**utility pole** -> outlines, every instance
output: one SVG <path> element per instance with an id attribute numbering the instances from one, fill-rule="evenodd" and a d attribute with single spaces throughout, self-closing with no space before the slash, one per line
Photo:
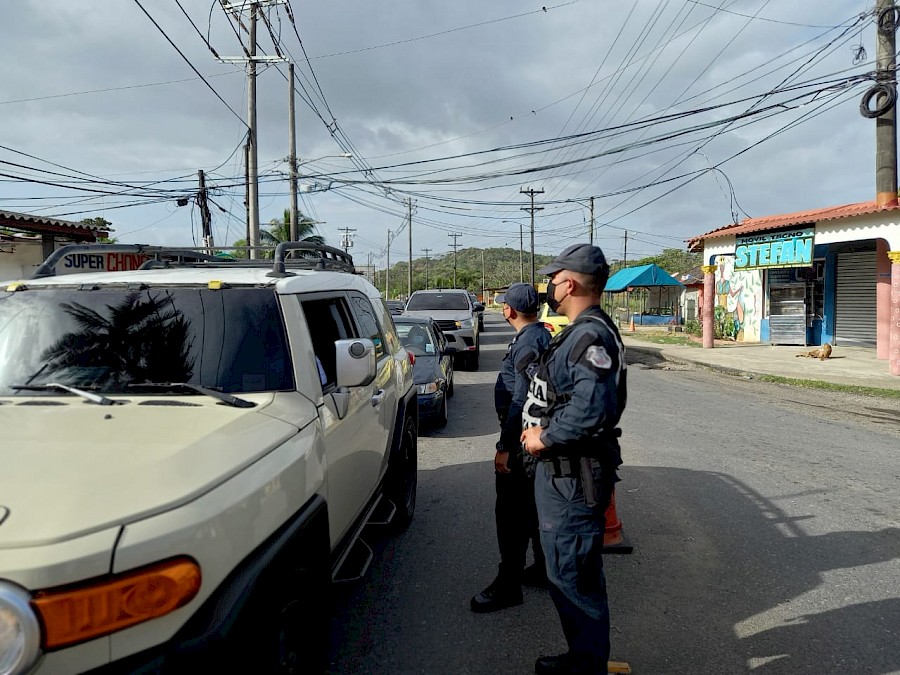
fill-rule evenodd
<path id="1" fill-rule="evenodd" d="M 341 239 L 341 245 L 346 253 L 353 245 L 352 237 L 352 233 L 356 233 L 356 229 L 350 228 L 338 228 L 338 231 L 343 233 Z"/>
<path id="2" fill-rule="evenodd" d="M 482 303 L 484 303 L 486 298 L 485 277 L 485 264 L 484 249 L 481 250 L 482 274 L 482 281 L 481 285 L 482 293 L 481 295 Z"/>
<path id="3" fill-rule="evenodd" d="M 385 300 L 390 299 L 389 289 L 390 289 L 389 283 L 390 281 L 390 255 L 391 237 L 392 233 L 390 229 L 387 232 L 387 258 L 385 272 Z"/>
<path id="4" fill-rule="evenodd" d="M 624 233 L 624 245 L 623 264 L 624 268 L 628 266 L 627 251 L 627 240 L 628 242 L 627 229 Z"/>
<path id="5" fill-rule="evenodd" d="M 411 296 L 412 292 L 412 285 L 413 271 L 412 273 L 413 255 L 412 216 L 412 200 L 411 197 L 408 201 L 408 280 L 408 292 L 407 297 Z"/>
<path id="6" fill-rule="evenodd" d="M 284 62 L 285 58 L 278 56 L 257 56 L 257 22 L 261 6 L 280 4 L 284 0 L 253 0 L 236 4 L 224 0 L 220 0 L 223 9 L 232 15 L 238 24 L 243 27 L 242 15 L 245 8 L 249 8 L 249 47 L 244 47 L 245 57 L 220 57 L 218 60 L 224 63 L 247 63 L 248 85 L 247 89 L 248 115 L 248 141 L 249 151 L 247 155 L 248 244 L 252 247 L 258 247 L 260 233 L 258 179 L 258 151 L 256 89 L 257 62 Z M 255 248 L 250 248 L 249 257 L 255 259 L 258 252 Z"/>
<path id="7" fill-rule="evenodd" d="M 535 284 L 535 268 L 534 235 L 534 215 L 535 211 L 543 210 L 543 207 L 534 207 L 534 198 L 535 194 L 544 194 L 544 189 L 536 190 L 529 188 L 528 190 L 520 189 L 520 194 L 529 194 L 531 201 L 531 207 L 521 207 L 521 210 L 529 211 L 531 218 L 530 236 L 531 240 L 531 283 L 533 287 Z"/>
<path id="8" fill-rule="evenodd" d="M 896 92 L 896 65 L 895 46 L 896 28 L 895 19 L 897 15 L 893 0 L 877 0 L 875 12 L 877 17 L 876 85 L 868 91 L 879 90 L 876 101 L 876 109 L 888 108 L 876 118 L 876 202 L 878 206 L 897 205 L 897 149 L 896 102 L 887 106 L 887 96 L 890 91 Z"/>
<path id="9" fill-rule="evenodd" d="M 427 290 L 429 286 L 428 284 L 429 260 L 429 252 L 433 249 L 427 248 L 422 249 L 425 253 L 425 289 Z"/>
<path id="10" fill-rule="evenodd" d="M 453 288 L 457 288 L 457 251 L 460 245 L 457 243 L 457 239 L 463 235 L 460 233 L 449 233 L 448 236 L 453 238 L 454 241 L 452 245 L 451 245 L 454 251 L 453 283 Z"/>
<path id="11" fill-rule="evenodd" d="M 290 62 L 289 67 L 289 132 L 290 154 L 289 158 L 290 168 L 290 222 L 289 229 L 291 241 L 298 241 L 298 172 L 296 146 L 295 101 L 295 87 L 294 64 Z"/>
<path id="12" fill-rule="evenodd" d="M 250 189 L 249 168 L 249 133 L 248 138 L 244 145 L 244 158 L 245 180 L 245 201 L 244 201 L 246 216 L 246 231 L 245 240 L 248 246 L 251 246 L 250 227 L 250 214 L 249 193 Z M 250 258 L 250 248 L 246 252 L 247 257 Z"/>
<path id="13" fill-rule="evenodd" d="M 211 229 L 211 216 L 208 204 L 208 199 L 207 190 L 205 182 L 205 174 L 203 170 L 198 170 L 199 190 L 197 197 L 197 202 L 200 210 L 202 226 L 203 240 L 203 245 L 209 254 L 212 254 L 214 244 Z"/>
<path id="14" fill-rule="evenodd" d="M 590 219 L 589 242 L 592 246 L 594 242 L 594 199 L 593 195 L 590 199 Z"/>

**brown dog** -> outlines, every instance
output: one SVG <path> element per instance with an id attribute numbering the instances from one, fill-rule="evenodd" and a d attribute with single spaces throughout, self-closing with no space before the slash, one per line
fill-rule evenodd
<path id="1" fill-rule="evenodd" d="M 830 358 L 832 351 L 832 345 L 829 343 L 825 343 L 821 348 L 810 351 L 804 354 L 797 354 L 796 357 L 802 357 L 817 358 L 820 360 L 824 360 Z"/>

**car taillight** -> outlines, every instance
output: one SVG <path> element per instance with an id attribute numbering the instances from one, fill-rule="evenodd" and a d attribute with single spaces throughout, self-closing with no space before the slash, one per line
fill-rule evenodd
<path id="1" fill-rule="evenodd" d="M 415 356 L 411 351 L 407 351 L 408 356 L 410 364 L 413 365 L 415 364 Z"/>
<path id="2" fill-rule="evenodd" d="M 555 332 L 555 328 L 551 323 L 545 322 L 544 321 L 544 326 L 550 333 Z"/>
<path id="3" fill-rule="evenodd" d="M 118 631 L 142 622 L 168 614 L 183 606 L 195 597 L 200 588 L 201 576 L 199 565 L 188 558 L 178 558 L 129 572 L 96 580 L 87 584 L 37 592 L 31 601 L 44 628 L 43 648 L 54 649 L 81 642 Z"/>

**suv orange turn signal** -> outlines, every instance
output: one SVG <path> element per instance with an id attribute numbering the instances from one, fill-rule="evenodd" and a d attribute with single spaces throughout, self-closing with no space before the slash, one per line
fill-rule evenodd
<path id="1" fill-rule="evenodd" d="M 43 627 L 43 648 L 50 650 L 85 641 L 121 630 L 142 622 L 165 615 L 183 606 L 195 597 L 200 588 L 201 576 L 199 565 L 189 558 L 177 558 L 121 574 L 97 579 L 89 583 L 37 592 L 31 602 L 37 612 Z"/>

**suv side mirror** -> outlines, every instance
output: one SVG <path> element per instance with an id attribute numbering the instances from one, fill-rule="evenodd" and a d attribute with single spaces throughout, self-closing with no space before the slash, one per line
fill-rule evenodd
<path id="1" fill-rule="evenodd" d="M 480 302 L 476 302 L 475 304 L 474 302 L 474 311 L 479 312 L 483 311 L 485 310 L 485 306 L 481 303 Z"/>
<path id="2" fill-rule="evenodd" d="M 338 387 L 348 387 L 363 386 L 372 382 L 376 374 L 376 363 L 374 343 L 370 339 L 358 338 L 335 341 L 336 359 L 336 383 Z"/>

